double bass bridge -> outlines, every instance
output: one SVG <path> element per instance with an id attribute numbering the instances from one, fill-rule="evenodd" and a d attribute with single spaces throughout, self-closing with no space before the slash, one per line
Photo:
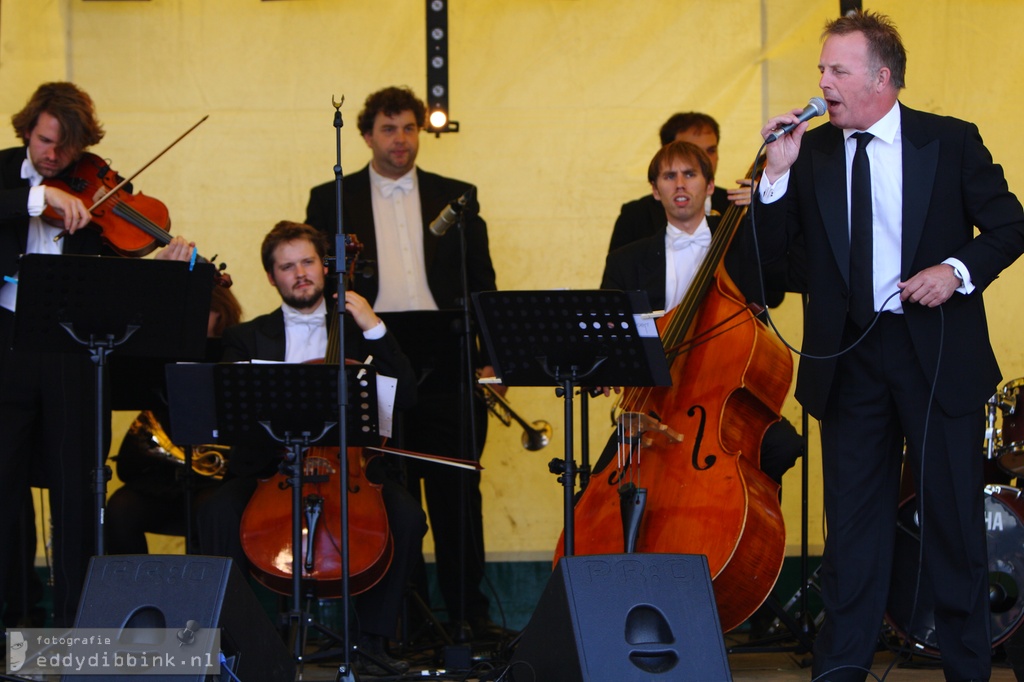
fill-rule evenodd
<path id="1" fill-rule="evenodd" d="M 654 435 L 660 434 L 673 443 L 681 443 L 684 436 L 652 415 L 636 412 L 623 412 L 617 416 L 616 421 L 620 443 L 638 444 L 642 447 L 652 445 Z"/>

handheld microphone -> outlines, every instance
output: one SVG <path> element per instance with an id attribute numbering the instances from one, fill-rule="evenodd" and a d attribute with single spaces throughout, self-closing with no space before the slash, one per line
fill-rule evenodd
<path id="1" fill-rule="evenodd" d="M 788 124 L 773 132 L 766 138 L 765 143 L 767 144 L 775 141 L 784 135 L 789 133 L 801 123 L 826 113 L 827 107 L 823 99 L 819 97 L 814 97 L 810 99 L 808 104 L 798 116 L 798 122 Z"/>
<path id="2" fill-rule="evenodd" d="M 438 237 L 443 236 L 458 219 L 459 216 L 467 204 L 474 188 L 470 188 L 459 198 L 450 202 L 430 224 L 429 229 L 431 233 Z"/>

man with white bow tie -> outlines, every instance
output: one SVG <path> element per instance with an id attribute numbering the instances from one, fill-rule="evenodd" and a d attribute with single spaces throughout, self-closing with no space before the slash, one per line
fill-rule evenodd
<path id="1" fill-rule="evenodd" d="M 470 293 L 496 289 L 495 274 L 489 252 L 487 226 L 480 214 L 474 185 L 426 171 L 416 165 L 420 133 L 425 124 L 426 106 L 409 88 L 388 87 L 369 95 L 358 117 L 358 128 L 373 156 L 368 166 L 343 178 L 343 231 L 356 234 L 363 245 L 362 257 L 375 263 L 374 271 L 356 279 L 352 286 L 380 312 L 460 310 L 463 298 L 460 229 L 455 227 L 438 236 L 428 226 L 453 200 L 468 197 L 462 213 L 466 248 L 466 279 Z M 413 495 L 425 499 L 434 541 L 438 581 L 450 621 L 458 638 L 491 639 L 504 635 L 491 620 L 489 599 L 481 592 L 485 555 L 479 474 L 425 462 L 407 462 L 408 486 Z M 418 405 L 406 414 L 405 448 L 423 453 L 478 459 L 486 439 L 487 411 L 482 401 L 472 399 L 477 440 L 469 444 L 469 409 L 459 409 L 461 377 L 455 372 L 420 371 Z M 334 181 L 311 189 L 305 222 L 332 236 L 338 232 Z M 442 335 L 423 333 L 405 343 L 415 342 L 429 355 L 442 356 L 460 348 L 461 334 L 457 331 Z M 493 367 L 476 352 L 479 341 L 473 340 L 474 366 L 481 376 L 494 376 Z M 423 591 L 425 577 L 417 581 Z"/>
<path id="2" fill-rule="evenodd" d="M 29 484 L 48 487 L 53 531 L 53 601 L 55 626 L 69 626 L 74 622 L 90 556 L 96 551 L 93 472 L 98 427 L 94 365 L 88 353 L 57 354 L 12 348 L 16 309 L 23 314 L 17 297 L 19 262 L 23 254 L 115 256 L 96 230 L 86 228 L 93 218 L 82 198 L 43 181 L 53 179 L 68 180 L 67 173 L 88 149 L 102 140 L 104 132 L 90 95 L 69 81 L 40 84 L 23 108 L 11 117 L 12 127 L 23 144 L 0 151 L 0 296 L 0 517 L 5 520 L 0 526 L 0 611 L 11 620 L 22 590 L 13 577 L 22 546 L 27 552 L 26 570 L 31 578 L 36 543 Z M 195 247 L 179 234 L 155 256 L 161 259 L 188 260 Z M 42 216 L 48 207 L 61 217 L 54 225 Z M 109 423 L 109 407 L 101 411 Z"/>
<path id="3" fill-rule="evenodd" d="M 601 289 L 640 290 L 647 292 L 652 309 L 668 311 L 677 306 L 686 294 L 698 269 L 707 255 L 719 216 L 705 216 L 705 200 L 714 190 L 714 170 L 710 159 L 702 148 L 687 141 L 674 141 L 663 147 L 652 159 L 647 172 L 653 196 L 663 206 L 665 226 L 660 233 L 635 241 L 611 252 L 607 257 Z M 761 442 L 761 470 L 778 483 L 803 453 L 803 443 L 790 423 L 784 419 L 770 426 Z M 746 250 L 736 247 L 736 241 L 724 259 L 729 276 L 748 267 L 756 269 L 756 263 L 744 258 Z"/>
<path id="4" fill-rule="evenodd" d="M 624 203 L 616 220 L 608 249 L 609 253 L 630 243 L 656 234 L 661 235 L 664 228 L 665 214 L 660 201 L 649 193 L 643 197 Z M 708 155 L 713 173 L 717 173 L 719 154 L 720 131 L 718 122 L 708 114 L 692 111 L 673 114 L 661 127 L 659 133 L 662 147 L 678 140 L 694 144 Z M 771 286 L 762 291 L 752 256 L 739 268 L 731 252 L 726 263 L 729 274 L 748 300 L 774 308 L 782 303 L 786 290 L 790 290 L 786 278 L 771 277 Z M 750 201 L 750 179 L 738 179 L 736 188 L 726 189 L 717 184 L 705 197 L 704 212 L 711 220 L 710 225 L 712 230 L 731 204 L 745 207 Z M 749 221 L 745 221 L 740 228 L 741 234 L 749 230 Z"/>
<path id="5" fill-rule="evenodd" d="M 323 233 L 308 225 L 281 220 L 265 238 L 260 251 L 268 280 L 281 296 L 282 305 L 274 311 L 224 330 L 224 362 L 263 360 L 299 363 L 326 358 L 328 338 L 328 308 L 325 296 L 327 241 Z M 376 585 L 356 598 L 360 650 L 387 664 L 390 671 L 360 657 L 355 668 L 371 675 L 408 671 L 408 662 L 391 658 L 386 649 L 387 638 L 395 633 L 406 587 L 426 528 L 426 520 L 420 506 L 388 471 L 384 471 L 382 492 L 395 551 L 388 571 Z M 241 517 L 260 480 L 274 474 L 281 459 L 279 450 L 236 446 L 229 457 L 229 473 L 221 487 L 201 504 L 198 513 L 200 553 L 230 557 L 243 569 L 249 565 L 239 535 Z M 380 374 L 397 379 L 395 410 L 409 409 L 416 401 L 416 384 L 412 364 L 364 297 L 346 290 L 344 301 L 346 311 L 345 338 L 346 355 L 361 361 L 369 355 Z"/>

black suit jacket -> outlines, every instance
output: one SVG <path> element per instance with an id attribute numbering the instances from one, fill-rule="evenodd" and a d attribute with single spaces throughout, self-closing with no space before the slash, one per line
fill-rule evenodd
<path id="1" fill-rule="evenodd" d="M 28 182 L 20 177 L 22 164 L 26 157 L 26 148 L 22 146 L 0 151 L 0 274 L 12 276 L 18 271 L 18 259 L 26 252 L 29 221 L 27 206 L 30 187 Z M 73 235 L 67 235 L 63 240 L 63 254 L 100 255 L 116 255 L 102 243 L 98 232 L 91 230 L 79 230 Z"/>
<path id="2" fill-rule="evenodd" d="M 417 169 L 417 175 L 423 220 L 423 247 L 428 284 L 439 309 L 453 309 L 461 307 L 461 256 L 458 230 L 454 227 L 438 238 L 429 231 L 429 225 L 447 205 L 474 187 L 467 183 Z M 346 233 L 355 233 L 363 245 L 362 258 L 373 262 L 377 261 L 377 246 L 372 206 L 369 165 L 343 178 L 343 228 Z M 471 293 L 496 289 L 495 274 L 489 253 L 487 226 L 479 214 L 479 204 L 474 190 L 464 212 L 466 221 L 467 271 L 468 286 Z M 330 236 L 337 234 L 337 218 L 334 182 L 312 188 L 305 221 Z M 356 278 L 351 287 L 373 304 L 379 291 L 379 279 L 375 268 L 368 276 Z"/>
<path id="3" fill-rule="evenodd" d="M 958 417 L 979 409 L 992 394 L 1001 377 L 989 339 L 982 291 L 1024 251 L 1024 209 L 1008 188 L 1001 167 L 994 163 L 973 123 L 909 109 L 901 104 L 903 171 L 902 281 L 952 256 L 964 262 L 977 289 L 969 296 L 956 293 L 939 309 L 907 303 L 902 308 L 924 374 L 932 381 L 941 360 L 935 394 L 944 411 Z M 849 229 L 847 216 L 845 151 L 842 130 L 827 124 L 806 133 L 792 171 L 786 196 L 770 204 L 756 203 L 758 235 L 766 264 L 789 258 L 803 261 L 808 295 L 804 326 L 803 352 L 820 356 L 839 352 L 849 309 Z M 837 361 L 802 359 L 795 395 L 814 417 L 821 418 L 830 395 Z"/>
<path id="4" fill-rule="evenodd" d="M 607 254 L 601 289 L 642 290 L 647 292 L 653 309 L 663 309 L 665 305 L 666 263 L 665 244 L 665 224 L 659 232 L 632 242 Z M 726 271 L 748 301 L 758 301 L 762 298 L 756 263 L 744 243 L 739 242 L 741 235 L 737 234 L 724 259 Z M 713 234 L 717 229 L 720 221 L 720 216 L 709 216 L 707 220 Z M 780 302 L 782 294 L 769 291 L 768 296 L 770 304 L 777 295 Z M 661 212 L 663 221 L 668 225 L 661 202 L 655 202 Z M 769 281 L 769 285 L 778 285 L 774 278 Z"/>

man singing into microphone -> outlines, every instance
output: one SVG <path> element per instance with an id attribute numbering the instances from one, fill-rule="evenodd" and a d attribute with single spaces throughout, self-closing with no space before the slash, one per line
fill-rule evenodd
<path id="1" fill-rule="evenodd" d="M 367 167 L 343 178 L 344 231 L 356 234 L 364 246 L 362 256 L 377 264 L 370 276 L 357 278 L 351 287 L 367 299 L 378 313 L 454 309 L 462 307 L 460 231 L 436 219 L 447 211 L 452 200 L 467 197 L 462 213 L 467 251 L 465 264 L 470 293 L 496 289 L 495 274 L 489 253 L 486 223 L 480 216 L 475 189 L 468 183 L 427 172 L 415 166 L 420 132 L 425 124 L 426 106 L 408 88 L 388 87 L 370 95 L 358 117 L 358 127 L 373 156 Z M 479 474 L 419 461 L 407 462 L 409 491 L 421 500 L 421 480 L 435 545 L 438 579 L 452 625 L 469 626 L 475 639 L 493 638 L 498 631 L 489 618 L 489 603 L 480 588 L 484 565 L 484 552 Z M 468 410 L 460 410 L 460 376 L 458 372 L 433 372 L 419 377 L 417 406 L 406 413 L 405 448 L 438 455 L 478 458 L 486 438 L 486 407 L 470 395 L 470 407 L 475 413 L 477 443 L 468 443 Z M 332 236 L 337 230 L 335 186 L 332 182 L 312 188 L 305 222 Z M 419 344 L 442 355 L 458 351 L 461 336 L 458 329 L 436 336 L 423 333 L 414 339 L 399 339 L 407 349 Z M 493 368 L 475 357 L 481 375 L 494 376 Z"/>
<path id="2" fill-rule="evenodd" d="M 818 68 L 830 123 L 808 131 L 806 121 L 767 146 L 767 161 L 755 210 L 762 257 L 767 264 L 793 258 L 805 265 L 808 302 L 804 318 L 803 352 L 795 396 L 821 424 L 823 495 L 828 530 L 822 564 L 821 589 L 826 618 L 814 645 L 814 678 L 834 682 L 862 682 L 871 664 L 890 586 L 903 455 L 917 483 L 920 529 L 912 529 L 923 546 L 919 605 L 934 604 L 934 622 L 946 681 L 989 680 L 991 665 L 989 577 L 986 547 L 982 448 L 985 405 L 1001 378 L 988 334 L 982 291 L 1024 251 L 1024 212 L 972 123 L 910 109 L 898 101 L 906 69 L 906 52 L 895 26 L 886 16 L 861 11 L 827 23 Z M 771 118 L 761 131 L 763 137 L 797 120 L 797 110 Z"/>

